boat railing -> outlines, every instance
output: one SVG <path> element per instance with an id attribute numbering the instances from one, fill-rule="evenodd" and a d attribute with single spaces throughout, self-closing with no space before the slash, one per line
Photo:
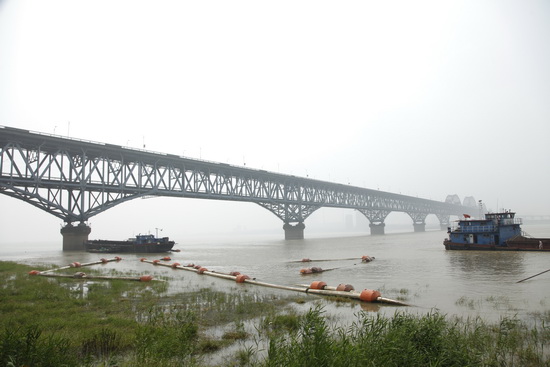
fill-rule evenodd
<path id="1" fill-rule="evenodd" d="M 494 232 L 496 231 L 496 227 L 492 225 L 474 226 L 476 225 L 472 226 L 461 226 L 453 228 L 451 229 L 454 231 L 459 231 L 465 233 L 470 233 L 489 232 Z"/>
<path id="2" fill-rule="evenodd" d="M 503 225 L 512 225 L 517 224 L 522 225 L 522 219 L 520 218 L 504 218 L 503 220 L 502 218 L 500 224 Z"/>

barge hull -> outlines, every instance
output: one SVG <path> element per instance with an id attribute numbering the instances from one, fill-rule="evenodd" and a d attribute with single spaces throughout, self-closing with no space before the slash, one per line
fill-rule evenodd
<path id="1" fill-rule="evenodd" d="M 171 250 L 175 243 L 172 241 L 165 243 L 158 243 L 136 244 L 126 241 L 119 241 L 97 240 L 95 241 L 89 241 L 85 243 L 86 251 L 98 253 L 158 253 L 167 252 Z"/>
<path id="2" fill-rule="evenodd" d="M 477 244 L 459 243 L 448 241 L 449 240 L 444 241 L 445 249 L 448 250 L 462 250 L 466 251 L 470 250 L 479 251 L 520 251 L 543 252 L 550 252 L 550 239 L 528 239 L 524 240 L 511 240 L 507 241 L 506 245 L 491 245 Z M 541 246 L 539 241 L 543 241 Z"/>

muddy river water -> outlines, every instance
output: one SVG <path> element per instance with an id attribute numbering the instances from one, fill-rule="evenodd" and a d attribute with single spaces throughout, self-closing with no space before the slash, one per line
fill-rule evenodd
<path id="1" fill-rule="evenodd" d="M 518 281 L 550 268 L 550 253 L 506 252 L 476 252 L 446 251 L 442 243 L 447 233 L 433 230 L 422 233 L 392 233 L 381 236 L 359 235 L 347 237 L 335 236 L 289 241 L 282 240 L 273 235 L 264 237 L 195 239 L 191 240 L 175 239 L 181 252 L 169 254 L 174 262 L 198 264 L 219 272 L 239 271 L 264 282 L 285 285 L 308 284 L 315 280 L 325 281 L 328 285 L 351 284 L 358 290 L 366 288 L 380 290 L 384 297 L 400 299 L 413 304 L 407 311 L 423 313 L 437 310 L 448 315 L 479 316 L 488 321 L 497 321 L 502 317 L 530 318 L 535 313 L 550 310 L 550 272 L 520 283 Z M 194 273 L 143 263 L 138 260 L 144 256 L 152 260 L 166 255 L 149 255 L 123 254 L 121 262 L 102 265 L 106 270 L 115 269 L 119 271 L 170 277 L 170 289 L 177 292 L 205 287 L 235 291 L 245 289 L 281 295 L 289 292 L 249 285 L 237 285 L 231 281 L 198 275 Z M 60 244 L 28 244 L 16 248 L 2 248 L 0 259 L 35 265 L 52 264 L 63 266 L 75 261 L 83 263 L 112 255 L 61 251 Z M 334 311 L 345 317 L 363 309 L 375 312 L 390 313 L 402 308 L 378 306 L 371 307 L 354 302 Z M 524 230 L 535 237 L 550 237 L 550 225 L 524 225 Z M 300 269 L 313 266 L 334 270 L 306 276 L 300 274 Z M 359 259 L 364 255 L 375 256 L 375 261 L 363 264 Z M 319 260 L 332 260 L 304 264 L 296 261 L 304 258 Z"/>

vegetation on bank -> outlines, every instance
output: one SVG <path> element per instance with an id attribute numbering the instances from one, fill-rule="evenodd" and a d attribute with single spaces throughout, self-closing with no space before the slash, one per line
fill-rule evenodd
<path id="1" fill-rule="evenodd" d="M 28 276 L 29 267 L 8 262 L 0 262 L 0 365 L 5 366 L 244 366 L 501 366 L 550 366 L 550 312 L 543 313 L 529 326 L 515 319 L 503 319 L 499 324 L 488 324 L 479 319 L 457 319 L 434 313 L 420 316 L 399 312 L 390 318 L 361 312 L 353 324 L 345 326 L 331 326 L 321 307 L 313 307 L 301 315 L 285 305 L 305 300 L 302 296 L 285 298 L 262 296 L 247 292 L 217 292 L 207 289 L 172 295 L 166 295 L 166 284 L 162 282 L 89 281 Z M 228 356 L 221 359 L 212 358 L 227 350 Z"/>

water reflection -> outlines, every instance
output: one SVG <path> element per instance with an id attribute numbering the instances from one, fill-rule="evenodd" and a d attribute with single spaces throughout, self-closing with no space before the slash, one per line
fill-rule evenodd
<path id="1" fill-rule="evenodd" d="M 524 261 L 524 253 L 520 252 L 473 251 L 450 251 L 448 258 L 450 266 L 454 273 L 467 279 L 473 276 L 480 276 L 495 277 L 493 276 L 518 278 L 525 272 Z"/>

